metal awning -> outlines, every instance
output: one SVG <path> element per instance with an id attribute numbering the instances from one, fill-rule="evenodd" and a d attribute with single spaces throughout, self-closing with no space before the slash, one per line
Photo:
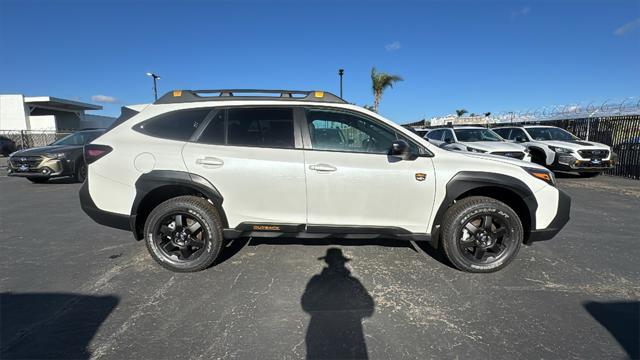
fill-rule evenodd
<path id="1" fill-rule="evenodd" d="M 42 96 L 38 97 L 24 97 L 24 101 L 29 107 L 33 107 L 54 110 L 76 112 L 90 110 L 101 110 L 103 106 L 76 101 L 46 96 Z"/>

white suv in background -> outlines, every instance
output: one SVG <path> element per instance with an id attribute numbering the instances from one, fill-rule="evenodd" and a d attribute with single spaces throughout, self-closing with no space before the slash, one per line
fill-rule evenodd
<path id="1" fill-rule="evenodd" d="M 527 147 L 531 154 L 533 162 L 540 164 L 554 170 L 577 172 L 584 177 L 596 176 L 601 172 L 614 167 L 614 154 L 609 146 L 604 144 L 582 140 L 564 129 L 552 126 L 532 125 L 519 126 L 521 127 L 505 126 L 492 129 L 505 138 Z"/>
<path id="2" fill-rule="evenodd" d="M 448 150 L 454 150 L 465 151 L 510 157 L 526 161 L 532 161 L 528 151 L 524 146 L 506 141 L 497 134 L 491 130 L 480 126 L 457 126 L 455 127 L 437 128 L 429 131 L 425 137 L 429 142 Z"/>
<path id="3" fill-rule="evenodd" d="M 80 190 L 81 207 L 97 223 L 131 231 L 136 239 L 144 239 L 151 256 L 165 268 L 182 272 L 203 270 L 213 263 L 226 241 L 242 237 L 272 237 L 373 239 L 382 238 L 427 241 L 442 248 L 453 264 L 464 271 L 489 272 L 503 268 L 515 257 L 521 245 L 552 238 L 569 220 L 570 198 L 555 187 L 553 174 L 541 166 L 507 158 L 443 150 L 380 115 L 350 104 L 330 93 L 318 91 L 256 90 L 216 90 L 198 91 L 176 90 L 165 95 L 154 103 L 120 118 L 113 128 L 84 148 L 89 177 Z"/>

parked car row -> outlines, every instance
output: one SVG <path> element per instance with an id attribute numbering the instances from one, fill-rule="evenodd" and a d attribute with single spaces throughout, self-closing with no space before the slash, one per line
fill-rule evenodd
<path id="1" fill-rule="evenodd" d="M 83 182 L 86 177 L 87 169 L 83 155 L 83 147 L 102 134 L 105 131 L 101 129 L 90 129 L 76 132 L 58 140 L 47 146 L 32 148 L 16 151 L 10 154 L 7 172 L 8 176 L 21 177 L 25 177 L 29 180 L 35 183 L 42 183 L 47 181 L 52 178 L 61 177 L 72 177 L 78 182 Z"/>
<path id="2" fill-rule="evenodd" d="M 536 125 L 526 125 L 524 126 L 504 126 L 491 129 L 479 126 L 446 127 L 432 129 L 423 137 L 431 143 L 448 150 L 464 151 L 509 157 L 532 162 L 542 165 L 552 170 L 575 172 L 584 177 L 596 176 L 603 171 L 613 168 L 615 164 L 615 155 L 609 146 L 604 144 L 582 140 L 564 129 L 552 126 Z"/>

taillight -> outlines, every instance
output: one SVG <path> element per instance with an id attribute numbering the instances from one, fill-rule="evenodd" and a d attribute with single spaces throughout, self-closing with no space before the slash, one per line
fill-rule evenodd
<path id="1" fill-rule="evenodd" d="M 85 164 L 90 164 L 96 161 L 112 151 L 112 148 L 105 145 L 89 144 L 84 146 L 84 154 Z"/>

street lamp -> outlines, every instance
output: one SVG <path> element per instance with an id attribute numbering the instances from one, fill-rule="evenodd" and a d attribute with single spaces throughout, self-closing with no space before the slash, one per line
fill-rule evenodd
<path id="1" fill-rule="evenodd" d="M 153 79 L 153 87 L 155 100 L 159 99 L 158 98 L 157 93 L 157 80 L 160 79 L 160 76 L 150 72 L 147 72 L 146 75 L 152 77 Z"/>
<path id="2" fill-rule="evenodd" d="M 344 69 L 339 69 L 338 72 L 338 74 L 340 78 L 340 98 L 344 97 L 343 96 L 343 79 Z"/>

